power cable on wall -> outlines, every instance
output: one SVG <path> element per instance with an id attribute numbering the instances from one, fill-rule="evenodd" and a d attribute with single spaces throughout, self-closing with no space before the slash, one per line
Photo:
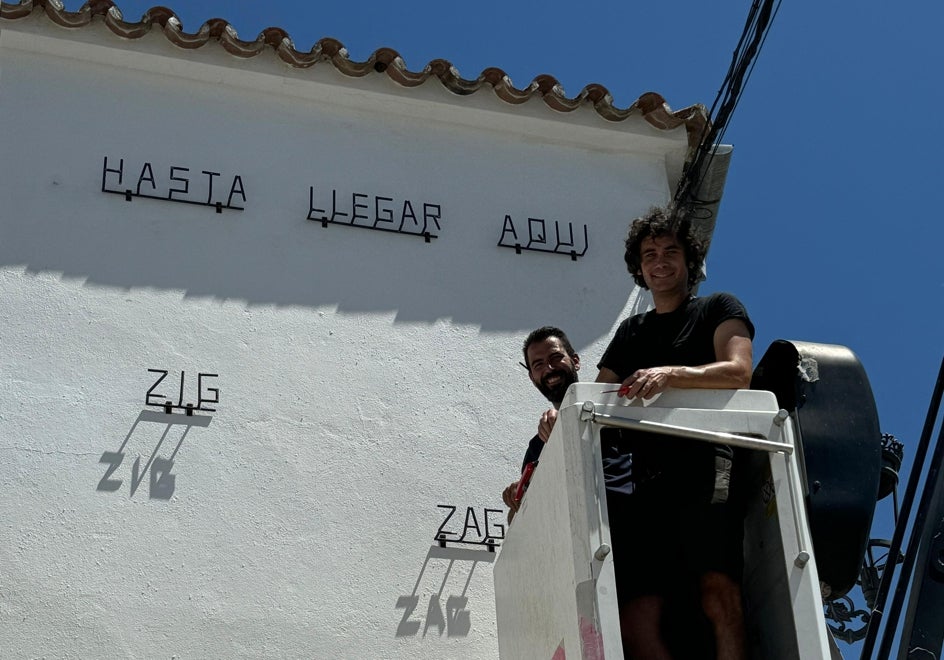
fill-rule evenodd
<path id="1" fill-rule="evenodd" d="M 678 184 L 672 202 L 678 207 L 702 207 L 719 201 L 696 198 L 704 176 L 709 169 L 717 146 L 722 141 L 730 119 L 738 104 L 751 75 L 770 28 L 778 12 L 782 0 L 754 0 L 751 7 L 743 30 L 733 54 L 730 67 L 709 112 L 709 118 L 694 154 Z"/>

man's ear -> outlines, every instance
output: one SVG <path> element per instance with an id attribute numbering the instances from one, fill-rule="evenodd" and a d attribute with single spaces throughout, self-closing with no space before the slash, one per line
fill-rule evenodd
<path id="1" fill-rule="evenodd" d="M 532 373 L 530 369 L 528 371 L 529 380 L 533 383 L 531 384 L 535 385 L 537 388 L 540 384 L 541 383 L 537 380 L 536 380 Z"/>
<path id="2" fill-rule="evenodd" d="M 575 371 L 579 371 L 580 366 L 580 362 L 579 355 L 575 353 L 575 354 L 572 355 L 572 361 L 574 365 L 575 369 Z"/>

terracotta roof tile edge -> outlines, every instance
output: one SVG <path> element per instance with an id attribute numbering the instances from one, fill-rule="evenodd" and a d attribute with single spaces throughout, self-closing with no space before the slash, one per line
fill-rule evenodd
<path id="1" fill-rule="evenodd" d="M 157 26 L 172 44 L 183 49 L 197 49 L 215 40 L 231 55 L 243 58 L 254 57 L 271 48 L 281 61 L 294 68 L 309 68 L 321 62 L 330 62 L 339 72 L 350 77 L 362 77 L 375 73 L 384 73 L 396 83 L 407 88 L 419 86 L 431 78 L 437 78 L 446 89 L 458 95 L 469 95 L 490 87 L 497 97 L 508 104 L 519 105 L 537 96 L 549 107 L 560 112 L 572 112 L 588 104 L 604 119 L 615 122 L 640 114 L 653 127 L 666 130 L 685 125 L 690 146 L 696 146 L 707 128 L 707 109 L 699 103 L 673 112 L 661 95 L 648 91 L 627 108 L 616 108 L 607 88 L 599 84 L 589 84 L 575 97 L 567 98 L 557 79 L 549 75 L 539 75 L 524 89 L 516 88 L 502 69 L 493 67 L 483 70 L 475 80 L 464 79 L 449 61 L 442 59 L 431 60 L 420 72 L 408 70 L 398 52 L 390 48 L 379 48 L 364 62 L 352 61 L 342 43 L 332 38 L 322 38 L 307 52 L 296 50 L 288 32 L 278 27 L 265 28 L 254 41 L 241 40 L 230 23 L 220 18 L 209 19 L 194 33 L 183 32 L 180 18 L 170 9 L 162 6 L 151 7 L 138 22 L 125 21 L 119 8 L 112 0 L 89 0 L 76 12 L 66 11 L 61 0 L 24 0 L 16 4 L 0 2 L 0 19 L 17 20 L 41 11 L 56 24 L 66 28 L 82 28 L 99 19 L 116 35 L 128 39 L 139 39 Z"/>

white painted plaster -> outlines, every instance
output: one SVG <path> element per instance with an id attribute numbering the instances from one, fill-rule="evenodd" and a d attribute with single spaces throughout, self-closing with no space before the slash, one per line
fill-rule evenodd
<path id="1" fill-rule="evenodd" d="M 40 18 L 0 26 L 0 302 L 0 573 L 0 656 L 9 657 L 495 658 L 497 650 L 491 555 L 479 547 L 442 552 L 431 543 L 446 504 L 476 511 L 501 507 L 500 490 L 514 477 L 543 401 L 517 364 L 525 332 L 547 322 L 565 327 L 583 355 L 588 378 L 616 322 L 643 305 L 623 267 L 621 245 L 628 219 L 670 195 L 666 167 L 686 149 L 684 133 L 658 133 L 630 123 L 620 149 L 601 149 L 621 127 L 580 120 L 576 137 L 564 138 L 570 118 L 543 108 L 490 105 L 484 121 L 464 99 L 446 99 L 411 117 L 409 93 L 373 85 L 350 101 L 350 80 L 307 82 L 299 72 L 206 50 L 185 53 L 154 39 L 125 43 L 100 29 L 67 31 Z M 434 241 L 306 221 L 309 186 L 442 204 L 441 232 Z M 124 160 L 128 179 L 149 161 L 159 181 L 175 166 L 241 176 L 247 194 L 244 212 L 104 194 L 101 190 L 103 159 Z M 207 425 L 167 426 L 143 403 L 155 376 L 148 369 L 169 369 L 168 380 L 217 372 L 220 400 Z M 581 259 L 497 248 L 505 213 L 524 224 L 528 215 L 589 226 L 590 248 Z M 514 140 L 515 128 L 536 112 L 555 130 Z M 151 456 L 173 462 L 174 483 L 149 484 Z M 109 455 L 121 449 L 122 461 L 102 489 Z M 318 93 L 335 83 L 337 102 L 320 104 Z M 242 73 L 261 83 L 255 89 L 233 83 Z M 149 49 L 161 49 L 161 58 L 144 65 Z M 220 73 L 215 84 L 206 79 L 211 64 Z"/>

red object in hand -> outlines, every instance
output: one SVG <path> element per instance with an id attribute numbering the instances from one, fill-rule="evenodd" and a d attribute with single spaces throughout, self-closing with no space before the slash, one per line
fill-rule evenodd
<path id="1" fill-rule="evenodd" d="M 539 461 L 533 461 L 526 465 L 519 480 L 515 495 L 515 502 L 520 502 L 523 497 L 532 477 L 534 471 Z"/>
<path id="2" fill-rule="evenodd" d="M 621 388 L 609 390 L 605 390 L 601 393 L 611 393 L 616 392 L 619 397 L 625 397 L 628 393 L 630 386 L 625 384 L 620 387 Z"/>

